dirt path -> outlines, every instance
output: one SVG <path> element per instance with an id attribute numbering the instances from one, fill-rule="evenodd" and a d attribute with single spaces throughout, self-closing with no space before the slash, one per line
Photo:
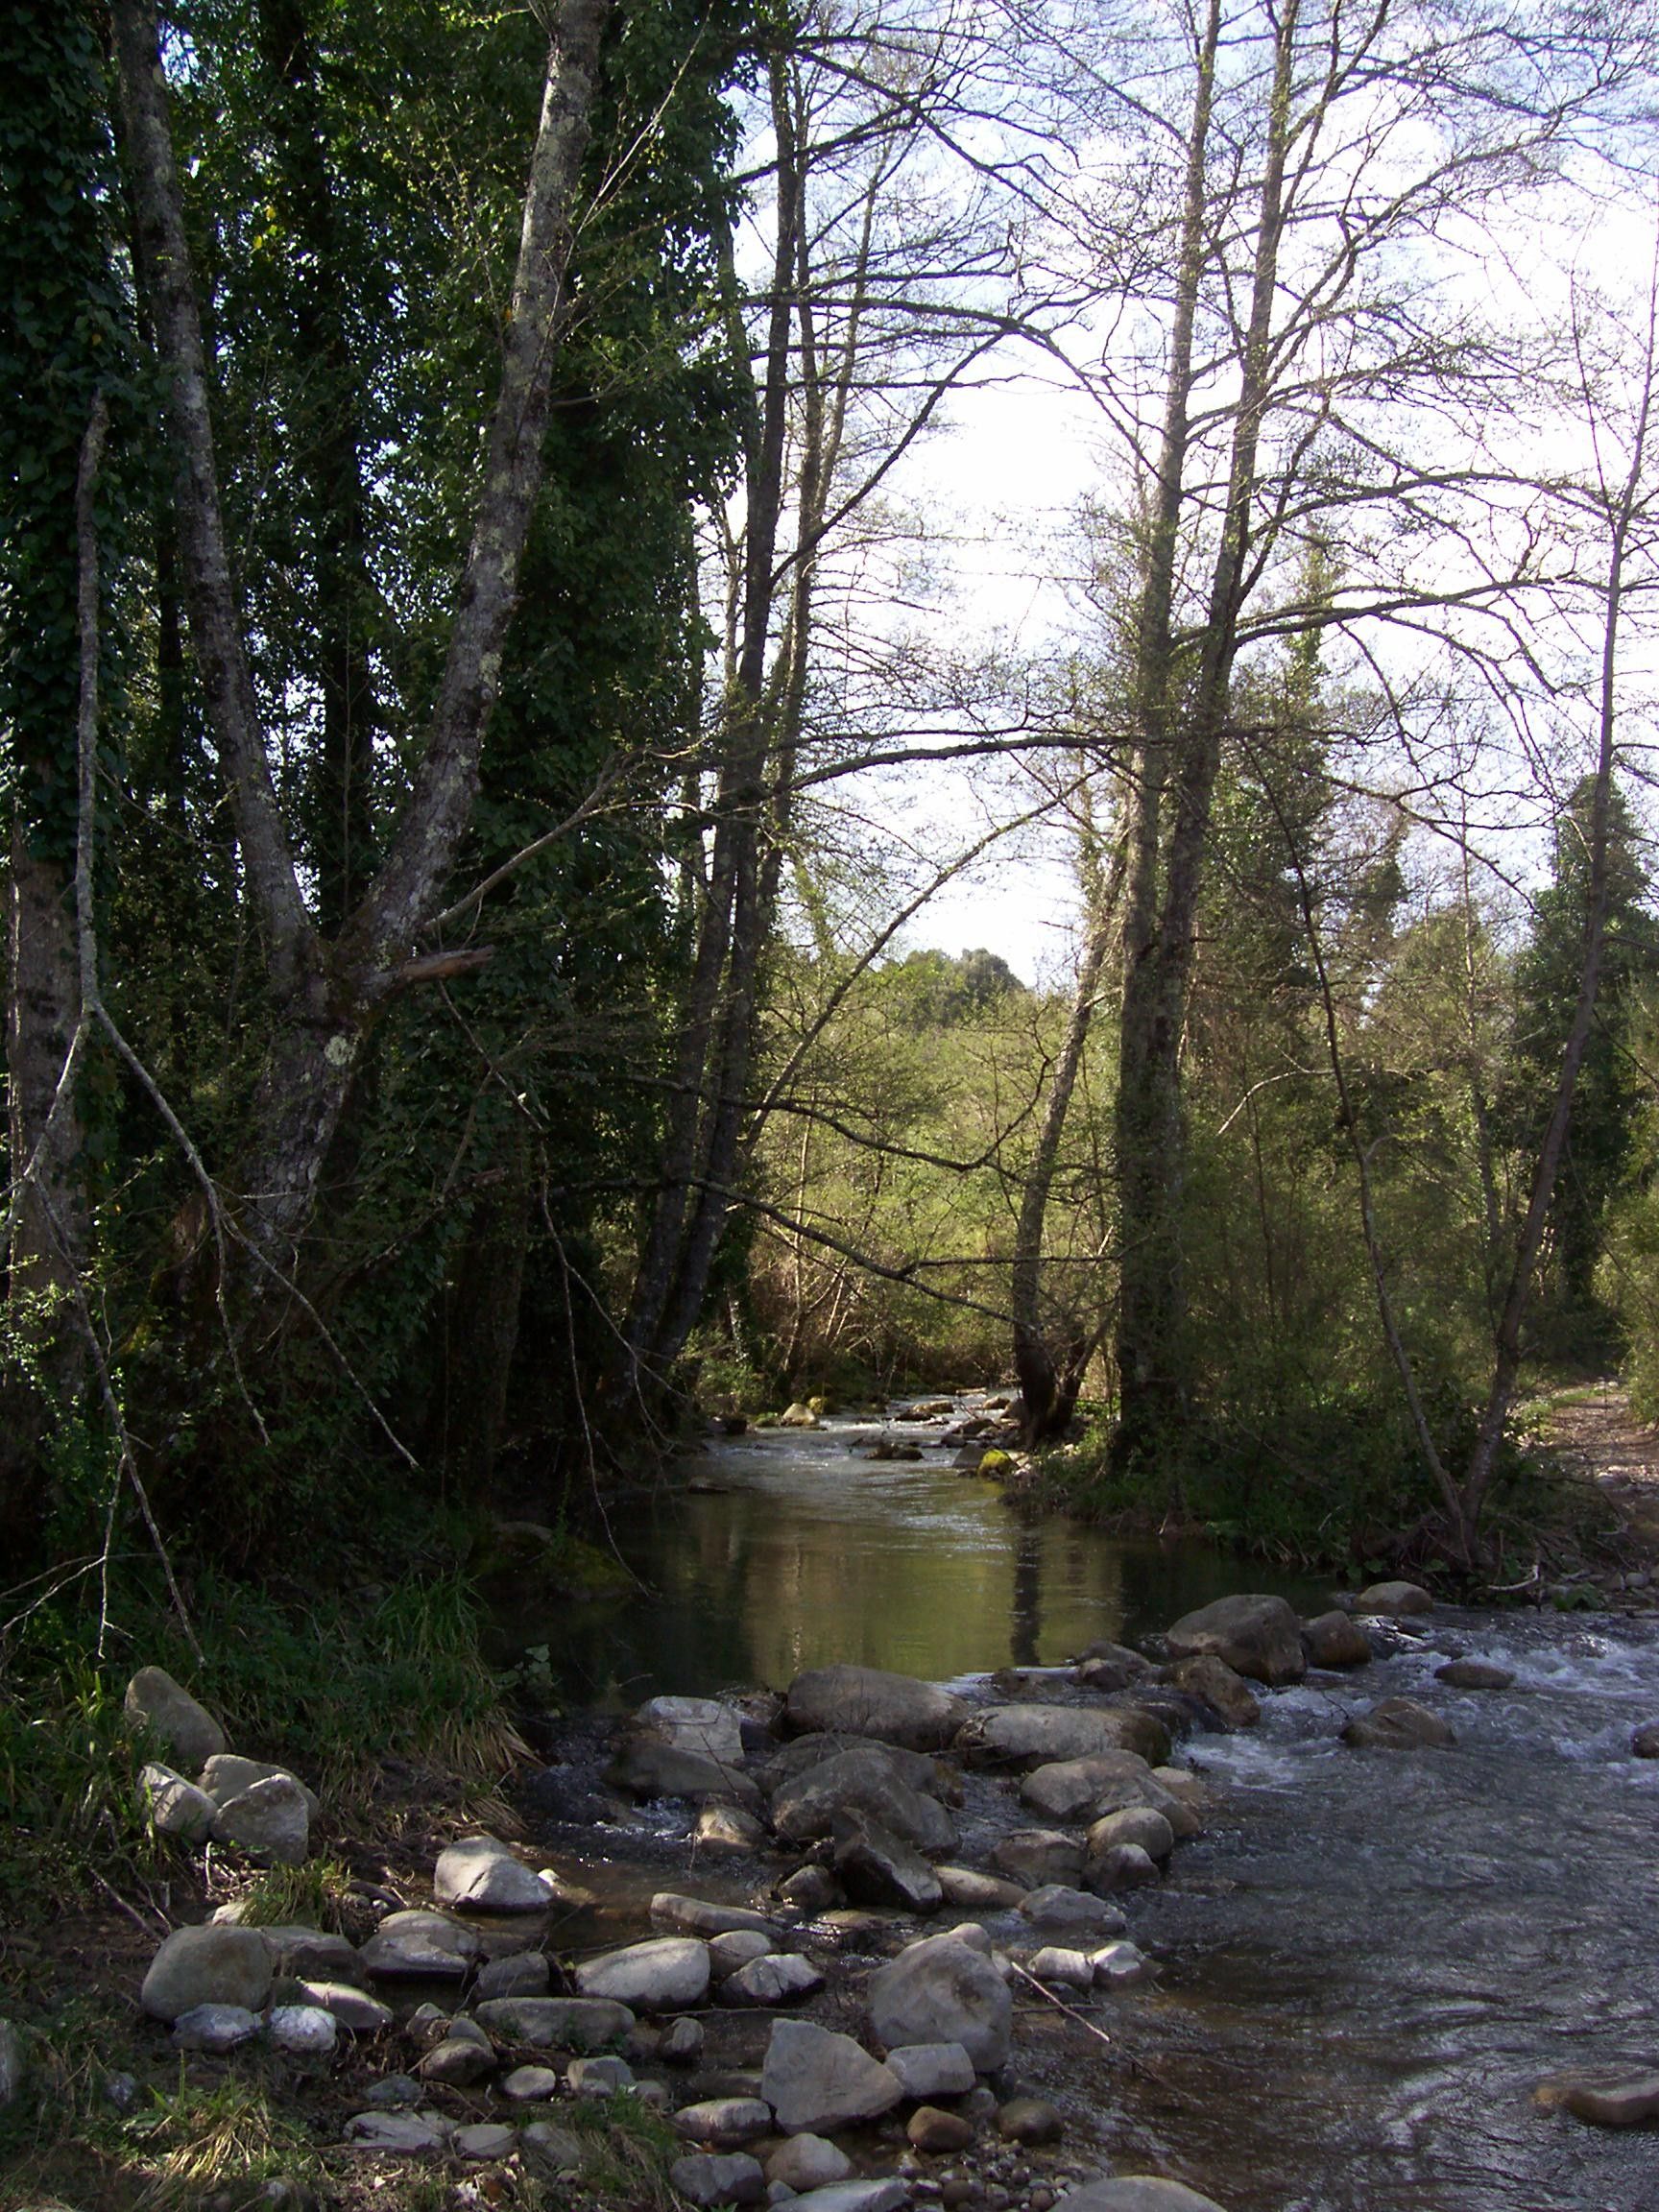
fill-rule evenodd
<path id="1" fill-rule="evenodd" d="M 1643 1424 L 1633 1416 L 1625 1390 L 1608 1383 L 1556 1404 L 1544 1435 L 1569 1468 L 1594 1484 L 1617 1515 L 1621 1528 L 1620 1547 L 1640 1570 L 1659 1571 L 1659 1428 Z"/>

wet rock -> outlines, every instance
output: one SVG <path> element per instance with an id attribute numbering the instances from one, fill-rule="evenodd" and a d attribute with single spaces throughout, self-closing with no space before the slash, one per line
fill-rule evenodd
<path id="1" fill-rule="evenodd" d="M 1165 1677 L 1168 1685 L 1198 1703 L 1228 1731 L 1256 1727 L 1261 1718 L 1261 1706 L 1240 1673 L 1213 1653 L 1201 1653 L 1173 1663 Z"/>
<path id="2" fill-rule="evenodd" d="M 1062 1822 L 1094 1818 L 1123 1804 L 1147 1802 L 1147 1791 L 1157 1791 L 1149 1764 L 1136 1752 L 1118 1751 L 1093 1757 L 1054 1762 L 1034 1768 L 1022 1779 L 1019 1792 L 1022 1803 L 1050 1819 Z"/>
<path id="3" fill-rule="evenodd" d="M 584 2162 L 582 2146 L 574 2135 L 550 2122 L 535 2120 L 519 2129 L 518 2141 L 521 2155 L 533 2172 L 544 2176 L 557 2177 L 576 2173 Z"/>
<path id="4" fill-rule="evenodd" d="M 824 1987 L 825 1976 L 809 1959 L 790 1954 L 768 1954 L 736 1970 L 722 1985 L 721 1996 L 728 2003 L 761 2008 L 771 2008 L 804 2000 Z"/>
<path id="5" fill-rule="evenodd" d="M 571 2095 L 581 2098 L 604 2098 L 633 2086 L 636 2079 L 632 2067 L 619 2056 L 605 2055 L 573 2058 L 566 2070 L 566 2084 Z"/>
<path id="6" fill-rule="evenodd" d="M 945 1852 L 953 1846 L 957 1834 L 949 1813 L 933 1798 L 909 1787 L 878 1745 L 874 1743 L 838 1753 L 783 1785 L 772 1799 L 772 1823 L 781 1839 L 801 1844 L 830 1836 L 838 1815 L 859 1815 L 921 1851 Z"/>
<path id="7" fill-rule="evenodd" d="M 766 2178 L 760 2164 L 750 2154 L 740 2152 L 728 2154 L 691 2153 L 673 2162 L 668 2173 L 671 2184 L 681 2197 L 698 2206 L 740 2205 L 763 2202 L 766 2195 Z M 809 1417 L 808 1426 L 819 1426 Z"/>
<path id="8" fill-rule="evenodd" d="M 851 2176 L 854 2169 L 847 2154 L 827 2138 L 810 2132 L 797 2133 L 773 2152 L 766 2162 L 766 2176 L 769 2183 L 780 2184 L 799 2194 L 838 2182 Z"/>
<path id="9" fill-rule="evenodd" d="M 991 2071 L 1004 2063 L 1010 2046 L 1012 2001 L 1008 1988 L 992 1961 L 952 1934 L 914 1942 L 874 1976 L 868 1989 L 868 2009 L 874 2032 L 882 2046 L 945 2041 L 960 2042 L 978 2070 Z"/>
<path id="10" fill-rule="evenodd" d="M 773 2131 L 773 2110 L 764 2099 L 750 2097 L 722 2097 L 687 2105 L 673 2115 L 672 2127 L 685 2139 L 719 2149 L 737 2149 L 765 2137 Z"/>
<path id="11" fill-rule="evenodd" d="M 905 2128 L 906 2138 L 915 2149 L 931 2154 L 947 2154 L 966 2149 L 974 2140 L 975 2130 L 973 2124 L 957 2114 L 924 2103 L 910 2117 Z"/>
<path id="12" fill-rule="evenodd" d="M 1416 1701 L 1402 1696 L 1381 1700 L 1367 1714 L 1351 1719 L 1341 1731 L 1341 1741 L 1353 1746 L 1402 1749 L 1449 1746 L 1456 1742 L 1453 1729 L 1440 1716 Z"/>
<path id="13" fill-rule="evenodd" d="M 260 2017 L 253 2010 L 233 2004 L 206 2003 L 192 2007 L 179 2015 L 173 2025 L 173 2040 L 178 2049 L 222 2055 L 252 2041 L 260 2032 Z"/>
<path id="14" fill-rule="evenodd" d="M 462 1979 L 484 1947 L 477 1934 L 445 1913 L 416 1909 L 388 1914 L 362 1948 L 360 1956 L 364 1969 L 373 1977 L 382 1979 L 435 1978 Z"/>
<path id="15" fill-rule="evenodd" d="M 514 2103 L 546 2102 L 557 2094 L 561 2082 L 558 2071 L 545 2066 L 527 2064 L 513 2069 L 500 2083 L 501 2093 Z"/>
<path id="16" fill-rule="evenodd" d="M 328 2008 L 311 2003 L 274 2006 L 266 2019 L 266 2032 L 272 2044 L 295 2056 L 326 2056 L 333 2053 L 338 2044 L 340 2024 Z"/>
<path id="17" fill-rule="evenodd" d="M 1019 1906 L 1024 1894 L 1021 1885 L 974 1869 L 937 1863 L 933 1868 L 945 1903 L 959 1910 L 992 1911 L 1009 1910 Z"/>
<path id="18" fill-rule="evenodd" d="M 983 1710 L 966 1722 L 955 1741 L 964 1755 L 980 1764 L 1031 1768 L 1052 1763 L 1097 1757 L 1116 1751 L 1129 1750 L 1148 1759 L 1168 1756 L 1168 1732 L 1157 1718 L 1132 1707 L 1073 1707 L 1040 1704 L 1014 1704 Z"/>
<path id="19" fill-rule="evenodd" d="M 1099 1895 L 1106 1896 L 1123 1890 L 1156 1884 L 1160 1878 L 1157 1864 L 1142 1847 L 1134 1843 L 1116 1843 L 1090 1855 L 1085 1863 L 1084 1880 Z"/>
<path id="20" fill-rule="evenodd" d="M 271 1956 L 275 1975 L 321 1979 L 332 1982 L 362 1983 L 364 1968 L 355 1947 L 342 1935 L 299 1924 L 282 1924 L 260 1927 L 258 1931 Z"/>
<path id="21" fill-rule="evenodd" d="M 792 1404 L 783 1411 L 776 1416 L 775 1427 L 815 1431 L 822 1429 L 823 1424 L 810 1407 L 801 1401 Z"/>
<path id="22" fill-rule="evenodd" d="M 740 1716 L 734 1707 L 721 1699 L 709 1697 L 660 1696 L 648 1700 L 634 1716 L 634 1725 L 642 1733 L 654 1737 L 677 1749 L 696 1753 L 725 1767 L 739 1765 L 744 1757 Z"/>
<path id="23" fill-rule="evenodd" d="M 738 1807 L 712 1804 L 705 1806 L 698 1818 L 693 1837 L 693 1850 L 725 1854 L 752 1853 L 763 1847 L 766 1840 L 766 1831 L 762 1822 L 754 1815 Z"/>
<path id="24" fill-rule="evenodd" d="M 510 2043 L 530 2048 L 598 2050 L 627 2034 L 636 2025 L 634 2012 L 622 2003 L 600 1999 L 508 1998 L 477 2004 L 476 2019 L 491 2034 Z"/>
<path id="25" fill-rule="evenodd" d="M 1268 1595 L 1235 1594 L 1188 1614 L 1171 1625 L 1165 1638 L 1175 1661 L 1206 1654 L 1214 1656 L 1247 1679 L 1274 1686 L 1300 1680 L 1306 1671 L 1299 1620 L 1285 1599 Z"/>
<path id="26" fill-rule="evenodd" d="M 1659 1721 L 1643 1724 L 1634 1731 L 1631 1740 L 1631 1749 L 1634 1756 L 1645 1759 L 1659 1758 Z"/>
<path id="27" fill-rule="evenodd" d="M 1155 1970 L 1152 1962 L 1133 1942 L 1120 1940 L 1106 1945 L 1092 1955 L 1091 1962 L 1095 1985 L 1108 1988 L 1130 1986 L 1150 1977 Z"/>
<path id="28" fill-rule="evenodd" d="M 989 1854 L 991 1864 L 1014 1879 L 1037 1887 L 1076 1885 L 1082 1873 L 1085 1851 L 1081 1840 L 1055 1830 L 1015 1830 L 998 1839 Z"/>
<path id="29" fill-rule="evenodd" d="M 536 1951 L 527 1951 L 486 1962 L 479 1967 L 473 1990 L 474 1999 L 478 2001 L 516 1996 L 542 1996 L 548 1993 L 551 1976 L 550 1963 L 545 1954 Z"/>
<path id="30" fill-rule="evenodd" d="M 1055 1946 L 1045 1946 L 1031 1957 L 1026 1969 L 1040 1982 L 1049 1985 L 1089 1989 L 1094 1985 L 1095 1976 L 1091 1956 L 1082 1951 Z"/>
<path id="31" fill-rule="evenodd" d="M 900 2101 L 903 2093 L 898 2077 L 851 2037 L 804 2021 L 780 2020 L 773 2028 L 762 2069 L 761 2093 L 776 2114 L 778 2127 L 786 2133 L 813 2132 L 878 2118 Z"/>
<path id="32" fill-rule="evenodd" d="M 798 1674 L 787 1691 L 784 1712 L 786 1726 L 796 1733 L 830 1731 L 876 1738 L 915 1751 L 936 1751 L 950 1743 L 969 1714 L 965 1701 L 932 1685 L 902 1674 L 848 1664 L 813 1670 Z"/>
<path id="33" fill-rule="evenodd" d="M 919 1853 L 877 1821 L 859 1821 L 838 1837 L 831 1863 L 846 1896 L 856 1904 L 896 1906 L 912 1913 L 925 1914 L 937 1911 L 943 1900 L 943 1889 L 934 1871 Z"/>
<path id="34" fill-rule="evenodd" d="M 1460 1658 L 1449 1662 L 1435 1670 L 1436 1678 L 1454 1688 L 1471 1691 L 1501 1691 L 1512 1687 L 1515 1679 L 1513 1671 L 1487 1661 L 1472 1658 Z"/>
<path id="35" fill-rule="evenodd" d="M 897 2046 L 888 2049 L 886 2062 L 899 2079 L 906 2098 L 928 2101 L 944 2096 L 962 2097 L 974 2088 L 975 2071 L 965 2047 L 953 2040 Z"/>
<path id="36" fill-rule="evenodd" d="M 481 1835 L 453 1841 L 438 1857 L 432 1882 L 437 1902 L 482 1913 L 509 1913 L 544 1911 L 553 1901 L 551 1887 L 537 1873 L 519 1862 L 505 1843 L 491 1835 Z"/>
<path id="37" fill-rule="evenodd" d="M 961 1803 L 960 1774 L 947 1761 L 899 1745 L 854 1735 L 820 1732 L 796 1738 L 774 1750 L 755 1775 L 768 1797 L 828 1760 L 850 1751 L 878 1752 L 889 1770 L 910 1789 L 943 1802 Z"/>
<path id="38" fill-rule="evenodd" d="M 1036 2097 L 1022 2096 L 1011 2100 L 999 2108 L 997 2115 L 997 2128 L 1003 2139 L 1026 2147 L 1038 2147 L 1058 2141 L 1064 2132 L 1064 2118 L 1053 2104 Z"/>
<path id="39" fill-rule="evenodd" d="M 1091 1892 L 1067 1885 L 1053 1884 L 1026 1894 L 1019 1909 L 1033 1927 L 1046 1933 L 1103 1938 L 1121 1933 L 1126 1923 L 1121 1910 Z"/>
<path id="40" fill-rule="evenodd" d="M 1088 2180 L 1057 2200 L 1052 2212 L 1223 2212 L 1221 2205 L 1179 2183 L 1159 2177 L 1126 2176 Z"/>
<path id="41" fill-rule="evenodd" d="M 711 1971 L 707 1942 L 694 1937 L 668 1936 L 636 1944 L 578 1965 L 574 1977 L 578 1990 L 584 1997 L 614 2000 L 638 2011 L 677 2011 L 702 2004 L 707 1994 Z"/>
<path id="42" fill-rule="evenodd" d="M 416 2072 L 424 2080 L 461 2087 L 470 2086 L 488 2078 L 496 2068 L 495 2055 L 488 2040 L 472 2034 L 446 2034 L 417 2063 Z"/>
<path id="43" fill-rule="evenodd" d="M 1114 1811 L 1090 1826 L 1087 1840 L 1091 1860 L 1119 1845 L 1138 1845 L 1152 1861 L 1161 1862 L 1170 1857 L 1175 1840 L 1170 1822 L 1161 1814 L 1146 1806 Z"/>
<path id="44" fill-rule="evenodd" d="M 1356 1614 L 1401 1619 L 1427 1614 L 1434 1609 L 1434 1600 L 1430 1592 L 1421 1586 L 1406 1580 L 1385 1580 L 1366 1587 L 1353 1602 Z"/>
<path id="45" fill-rule="evenodd" d="M 827 1868 L 814 1863 L 798 1868 L 777 1886 L 777 1893 L 781 1899 L 808 1914 L 817 1914 L 840 1902 L 843 1896 L 838 1885 Z"/>
<path id="46" fill-rule="evenodd" d="M 308 1857 L 310 1815 L 303 1788 L 292 1775 L 275 1774 L 260 1780 L 219 1805 L 213 1826 L 214 1839 L 243 1851 L 257 1862 L 269 1864 L 299 1865 Z"/>
<path id="47" fill-rule="evenodd" d="M 369 2085 L 363 2092 L 366 2103 L 376 2109 L 398 2109 L 418 2104 L 422 2094 L 421 2084 L 409 2075 L 397 2074 L 384 2077 Z"/>
<path id="48" fill-rule="evenodd" d="M 157 1833 L 172 1836 L 189 1843 L 204 1843 L 210 1836 L 218 1809 L 212 1798 L 183 1777 L 164 1766 L 150 1764 L 141 1768 L 139 1783 L 145 1798 L 151 1825 Z"/>
<path id="49" fill-rule="evenodd" d="M 348 2143 L 383 2153 L 417 2154 L 440 2152 L 446 2147 L 450 2132 L 448 2123 L 433 2111 L 409 2112 L 370 2110 L 357 2114 L 347 2123 L 344 2138 Z"/>
<path id="50" fill-rule="evenodd" d="M 1303 1645 L 1310 1667 L 1331 1670 L 1344 1670 L 1370 1664 L 1374 1657 L 1372 1645 L 1363 1628 L 1343 1610 L 1334 1609 L 1304 1622 L 1302 1629 Z"/>
<path id="51" fill-rule="evenodd" d="M 738 1767 L 720 1764 L 697 1752 L 681 1749 L 651 1737 L 630 1735 L 624 1738 L 606 1778 L 612 1784 L 643 1800 L 681 1796 L 691 1800 L 733 1799 L 747 1806 L 758 1804 L 760 1792 L 753 1780 Z"/>
<path id="52" fill-rule="evenodd" d="M 456 2155 L 472 2162 L 484 2162 L 509 2157 L 517 2148 L 517 2135 L 514 2128 L 498 2123 L 482 2122 L 459 2127 L 452 2133 L 450 2148 Z"/>
<path id="53" fill-rule="evenodd" d="M 1611 2069 L 1592 2072 L 1575 2071 L 1549 2079 L 1535 2093 L 1536 2101 L 1547 2107 L 1559 2106 L 1583 2122 L 1609 2129 L 1643 2126 L 1659 2119 L 1659 2073 L 1647 2068 L 1622 2075 Z"/>
<path id="54" fill-rule="evenodd" d="M 671 2023 L 663 2034 L 659 2049 L 659 2056 L 664 2062 L 679 2066 L 687 2066 L 697 2063 L 702 2056 L 706 2039 L 703 2026 L 694 2019 L 683 2017 Z"/>
<path id="55" fill-rule="evenodd" d="M 736 1930 L 711 1937 L 708 1942 L 711 1978 L 718 1983 L 773 1951 L 772 1937 L 757 1930 Z"/>
<path id="56" fill-rule="evenodd" d="M 194 1770 L 226 1748 L 226 1736 L 219 1722 L 164 1670 L 148 1666 L 138 1671 L 128 1684 L 124 1699 L 126 1713 L 134 1722 L 147 1726 L 184 1768 Z"/>
<path id="57" fill-rule="evenodd" d="M 768 1915 L 748 1908 L 730 1906 L 666 1891 L 654 1894 L 649 1908 L 652 1925 L 677 1934 L 706 1937 L 739 1930 L 755 1930 L 776 1938 L 780 1933 L 779 1923 Z"/>
<path id="58" fill-rule="evenodd" d="M 149 2016 L 171 2023 L 197 2006 L 228 2005 L 258 2012 L 267 2002 L 273 1978 L 270 1955 L 257 1930 L 211 1925 L 177 1929 L 160 1946 L 145 1977 L 140 1993 L 141 2008 Z"/>
<path id="59" fill-rule="evenodd" d="M 314 1824 L 322 1818 L 322 1803 L 313 1791 L 288 1767 L 223 1752 L 207 1759 L 199 1776 L 199 1787 L 221 1808 L 260 1782 L 280 1779 L 294 1782 L 304 1796 L 309 1820 Z"/>

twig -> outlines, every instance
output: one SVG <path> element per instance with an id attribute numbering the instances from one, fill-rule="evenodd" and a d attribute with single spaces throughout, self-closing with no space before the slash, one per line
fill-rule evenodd
<path id="1" fill-rule="evenodd" d="M 1113 2041 L 1109 2034 L 1075 2008 L 1066 2003 L 1017 1960 L 1010 1959 L 1008 1962 L 1014 1971 L 1048 2004 L 1101 2041 L 1109 2045 Z"/>
<path id="2" fill-rule="evenodd" d="M 104 1889 L 120 1911 L 131 1919 L 147 1940 L 153 1939 L 154 1932 L 134 1907 L 120 1895 L 101 1872 L 95 1867 L 89 1867 L 88 1870 L 99 1887 Z M 171 1926 L 157 1909 L 156 1917 L 161 1920 L 164 1936 L 173 1933 Z"/>

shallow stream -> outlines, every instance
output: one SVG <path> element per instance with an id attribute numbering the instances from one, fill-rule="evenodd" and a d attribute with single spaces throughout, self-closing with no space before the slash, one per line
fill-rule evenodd
<path id="1" fill-rule="evenodd" d="M 1165 1885 L 1128 1899 L 1132 1935 L 1163 1962 L 1158 1984 L 1108 2001 L 1112 2049 L 1054 2021 L 1031 2058 L 1046 2088 L 1087 2116 L 1117 2165 L 1171 2174 L 1244 2212 L 1659 2212 L 1659 2131 L 1606 2134 L 1532 2104 L 1534 2084 L 1558 2068 L 1607 2061 L 1659 2063 L 1659 1764 L 1629 1755 L 1631 1728 L 1659 1717 L 1659 1631 L 1652 1621 L 1440 1611 L 1359 1676 L 1326 1676 L 1266 1698 L 1262 1726 L 1245 1736 L 1194 1735 L 1180 1755 L 1211 1780 L 1216 1798 L 1206 1837 L 1180 1846 Z M 919 1463 L 861 1461 L 836 1431 L 767 1434 L 715 1447 L 703 1466 L 711 1486 L 616 1528 L 642 1595 L 589 1623 L 548 1627 L 572 1695 L 614 1709 L 657 1693 L 786 1682 L 801 1668 L 839 1658 L 950 1681 L 1013 1663 L 1056 1665 L 1097 1637 L 1135 1641 L 1229 1588 L 1277 1588 L 1306 1612 L 1329 1603 L 1326 1584 L 1286 1581 L 1192 1548 L 1129 1548 L 1067 1523 L 1022 1527 L 990 1485 L 952 1474 L 936 1449 Z M 1405 1753 L 1343 1748 L 1336 1735 L 1347 1713 L 1397 1693 L 1424 1697 L 1456 1729 L 1454 1748 Z M 1514 1669 L 1510 1691 L 1458 1694 L 1433 1678 L 1436 1666 L 1462 1653 Z"/>

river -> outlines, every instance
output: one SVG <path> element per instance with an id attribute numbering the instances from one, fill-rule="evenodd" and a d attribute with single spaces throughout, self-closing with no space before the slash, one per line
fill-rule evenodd
<path id="1" fill-rule="evenodd" d="M 1534 2084 L 1557 2068 L 1608 2061 L 1659 2064 L 1659 1763 L 1630 1756 L 1631 1728 L 1659 1717 L 1659 1636 L 1651 1620 L 1441 1611 L 1363 1672 L 1268 1695 L 1259 1730 L 1190 1738 L 1181 1756 L 1209 1779 L 1216 1797 L 1207 1835 L 1180 1846 L 1166 1883 L 1130 1899 L 1132 1934 L 1162 1961 L 1157 1984 L 1110 1999 L 1111 2051 L 1085 2037 L 1048 2037 L 1037 2070 L 1089 2119 L 1118 2164 L 1169 2172 L 1238 2212 L 1659 2212 L 1659 2132 L 1604 2133 L 1533 2105 Z M 1098 1637 L 1135 1642 L 1229 1588 L 1275 1588 L 1306 1611 L 1329 1603 L 1329 1584 L 1278 1577 L 1193 1548 L 1128 1547 L 1066 1522 L 1023 1527 L 989 1485 L 950 1472 L 935 1450 L 918 1463 L 861 1461 L 834 1430 L 816 1436 L 773 1431 L 715 1447 L 699 1468 L 709 1488 L 628 1516 L 615 1537 L 642 1585 L 636 1599 L 548 1630 L 565 1682 L 581 1701 L 615 1710 L 658 1692 L 784 1683 L 803 1667 L 842 1659 L 957 1681 L 1005 1664 L 1057 1664 Z M 1336 1735 L 1348 1712 L 1396 1693 L 1424 1696 L 1454 1724 L 1455 1746 L 1408 1753 L 1347 1749 Z M 1453 1655 L 1488 1657 L 1515 1671 L 1511 1690 L 1457 1694 L 1433 1678 Z"/>

